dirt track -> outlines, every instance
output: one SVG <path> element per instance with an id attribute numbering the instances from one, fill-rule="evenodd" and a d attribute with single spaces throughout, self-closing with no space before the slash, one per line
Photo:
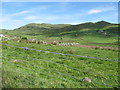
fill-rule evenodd
<path id="1" fill-rule="evenodd" d="M 74 47 L 78 47 L 86 48 L 90 48 L 103 49 L 107 49 L 114 50 L 118 50 L 118 48 L 109 47 L 101 46 L 95 46 L 83 45 L 78 45 Z"/>

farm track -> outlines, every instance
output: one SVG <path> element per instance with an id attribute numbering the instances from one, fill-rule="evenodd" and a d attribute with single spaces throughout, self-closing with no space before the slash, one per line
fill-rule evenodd
<path id="1" fill-rule="evenodd" d="M 119 48 L 112 47 L 108 46 L 95 46 L 91 45 L 93 46 L 89 45 L 72 45 L 74 46 L 70 45 L 65 45 L 67 46 L 78 47 L 85 48 L 89 48 L 100 49 L 104 49 L 115 50 L 119 50 Z M 20 42 L 24 42 L 28 43 L 28 40 L 24 40 Z M 52 42 L 47 42 L 48 44 L 52 44 Z M 11 40 L 14 41 L 19 41 L 17 40 Z M 34 43 L 38 44 L 35 42 L 34 42 Z M 100 44 L 102 44 L 101 42 Z M 107 43 L 106 45 L 108 45 Z M 97 42 L 97 44 L 98 44 L 98 43 Z M 103 42 L 103 44 L 104 44 L 104 43 Z M 57 44 L 56 43 L 56 45 L 57 45 Z"/>
<path id="2" fill-rule="evenodd" d="M 89 48 L 94 48 L 98 49 L 96 48 L 103 49 L 109 49 L 114 50 L 118 50 L 118 48 L 109 47 L 105 46 L 96 46 L 84 45 L 76 45 L 78 46 L 74 46 L 76 47 Z"/>

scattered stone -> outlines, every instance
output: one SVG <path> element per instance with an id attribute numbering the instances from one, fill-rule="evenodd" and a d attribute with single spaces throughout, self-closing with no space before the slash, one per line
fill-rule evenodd
<path id="1" fill-rule="evenodd" d="M 86 77 L 82 79 L 82 81 L 87 82 L 91 82 L 91 79 L 87 77 Z"/>
<path id="2" fill-rule="evenodd" d="M 24 50 L 28 51 L 29 49 L 25 47 Z"/>
<path id="3" fill-rule="evenodd" d="M 49 51 L 45 51 L 45 53 L 51 53 Z"/>
<path id="4" fill-rule="evenodd" d="M 22 62 L 22 60 L 14 60 L 13 62 L 15 63 L 16 62 Z"/>
<path id="5" fill-rule="evenodd" d="M 21 42 L 21 40 L 16 41 L 19 42 Z"/>
<path id="6" fill-rule="evenodd" d="M 57 45 L 66 46 L 76 46 L 81 44 L 78 43 L 61 43 Z"/>

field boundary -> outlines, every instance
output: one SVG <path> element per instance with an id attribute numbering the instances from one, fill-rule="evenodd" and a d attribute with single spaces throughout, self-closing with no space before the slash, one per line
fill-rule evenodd
<path id="1" fill-rule="evenodd" d="M 91 58 L 96 59 L 109 61 L 120 62 L 119 60 L 106 58 L 97 57 L 85 56 L 78 55 L 68 54 L 60 53 L 47 51 L 39 50 L 26 47 L 12 46 L 14 45 L 0 43 L 0 44 L 12 47 L 19 48 L 23 48 L 25 50 L 31 50 L 43 52 L 57 54 L 61 55 L 74 56 L 86 58 Z"/>

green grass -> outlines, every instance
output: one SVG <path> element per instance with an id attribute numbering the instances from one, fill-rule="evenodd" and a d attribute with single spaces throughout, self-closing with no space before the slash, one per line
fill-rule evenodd
<path id="1" fill-rule="evenodd" d="M 62 40 L 60 39 L 62 36 L 62 39 L 63 37 L 62 42 L 73 42 L 80 43 L 82 45 L 86 45 L 101 46 L 108 46 L 117 47 L 117 45 L 115 45 L 118 40 L 118 36 L 117 33 L 113 33 L 116 32 L 117 32 L 117 28 L 119 28 L 115 25 L 111 25 L 111 26 L 104 27 L 103 31 L 104 30 L 106 30 L 106 33 L 107 31 L 110 35 L 111 36 L 107 36 L 101 33 L 97 33 L 97 30 L 99 29 L 89 29 L 89 28 L 87 29 L 83 28 L 85 29 L 76 30 L 66 31 L 56 32 L 59 30 L 49 30 L 45 31 L 44 35 L 39 29 L 38 31 L 34 30 L 17 30 L 11 31 L 3 30 L 3 32 L 1 33 L 8 35 L 15 36 L 19 36 L 16 38 L 20 38 L 20 36 L 23 37 L 27 37 L 29 39 L 34 39 L 48 41 L 46 42 L 57 40 Z M 46 34 L 47 32 L 48 34 L 48 35 Z M 108 43 L 106 44 L 103 43 Z M 52 36 L 51 34 L 52 32 Z M 100 43 L 102 44 L 99 44 Z"/>
<path id="2" fill-rule="evenodd" d="M 118 80 L 117 76 L 112 76 L 118 74 L 118 67 L 117 62 L 100 60 L 96 59 L 91 59 L 79 57 L 72 56 L 60 55 L 49 53 L 35 51 L 29 50 L 27 51 L 23 49 L 6 46 L 3 45 L 2 48 L 3 54 L 2 59 L 3 69 L 2 67 L 3 75 L 3 87 L 8 88 L 21 88 L 25 87 L 26 88 L 89 88 L 93 87 L 100 88 L 107 88 L 111 86 L 117 86 L 118 84 L 117 80 Z M 24 43 L 20 43 L 9 41 L 8 44 L 14 45 L 16 46 L 33 48 L 34 49 L 48 51 L 60 53 L 77 55 L 88 56 L 99 57 L 106 58 L 115 59 L 119 58 L 117 56 L 118 52 L 117 51 L 96 49 L 86 48 L 70 47 L 51 45 L 34 44 Z M 84 82 L 81 81 L 82 77 L 83 79 L 85 77 L 89 77 L 92 81 L 92 83 Z M 14 60 L 20 60 L 20 62 L 14 62 Z"/>
<path id="3" fill-rule="evenodd" d="M 105 49 L 93 48 L 85 48 L 66 46 L 62 46 L 47 44 L 48 45 L 31 43 L 16 42 L 11 40 L 9 41 L 2 41 L 2 43 L 10 44 L 11 45 L 22 47 L 26 47 L 38 50 L 49 51 L 49 52 L 38 52 L 40 51 L 30 50 L 25 50 L 21 48 L 11 47 L 3 45 L 2 44 L 1 50 L 2 48 L 2 64 L 2 74 L 3 87 L 6 88 L 94 88 L 108 88 L 117 87 L 118 85 L 118 62 L 102 60 L 98 59 L 87 58 L 75 56 L 61 55 L 60 54 L 48 53 L 50 52 L 54 52 L 59 53 L 77 55 L 95 57 L 107 58 L 112 59 L 118 59 L 118 51 L 116 50 Z M 78 43 L 81 45 L 97 46 L 101 46 L 118 47 L 116 44 L 118 40 L 117 29 L 118 29 L 118 25 L 111 24 L 107 22 L 101 21 L 102 22 L 92 23 L 88 23 L 77 25 L 65 25 L 37 24 L 29 24 L 14 30 L 2 30 L 2 34 L 8 35 L 10 39 L 14 39 L 16 36 L 16 39 L 21 39 L 20 36 L 23 37 L 28 37 L 26 38 L 31 39 L 42 40 L 47 42 L 60 41 L 66 43 L 71 43 L 73 42 Z M 87 82 L 83 82 L 82 80 L 85 76 L 91 79 L 92 81 L 91 83 Z M 104 33 L 97 33 L 97 30 L 105 30 L 106 34 L 108 35 L 104 35 Z M 62 41 L 61 39 L 62 36 Z"/>

